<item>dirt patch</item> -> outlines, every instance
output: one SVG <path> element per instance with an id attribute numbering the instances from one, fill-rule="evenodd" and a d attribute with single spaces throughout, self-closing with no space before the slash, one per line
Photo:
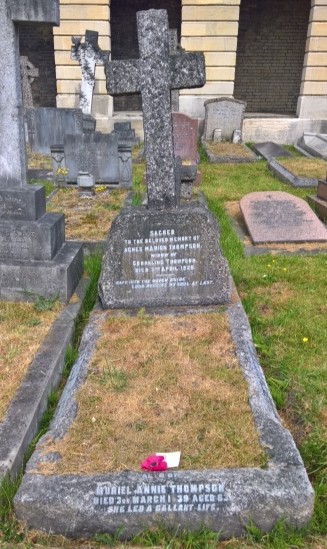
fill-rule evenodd
<path id="1" fill-rule="evenodd" d="M 114 189 L 110 191 L 103 186 L 97 186 L 95 195 L 91 197 L 81 197 L 77 188 L 60 188 L 51 198 L 47 206 L 47 211 L 52 212 L 62 212 L 65 216 L 65 231 L 67 239 L 74 239 L 92 241 L 105 240 L 113 220 L 121 208 L 126 196 L 126 191 Z"/>
<path id="2" fill-rule="evenodd" d="M 0 302 L 0 330 L 1 334 L 0 345 L 0 421 L 4 415 L 9 404 L 37 350 L 48 332 L 54 320 L 62 306 L 56 303 L 52 311 L 36 312 L 32 303 L 22 303 Z"/>
<path id="3" fill-rule="evenodd" d="M 44 453 L 59 452 L 63 459 L 57 463 L 44 463 L 38 472 L 54 474 L 75 474 L 130 470 L 139 470 L 139 463 L 148 455 L 157 452 L 181 450 L 182 456 L 180 469 L 255 466 L 264 465 L 265 458 L 259 444 L 248 402 L 247 388 L 238 365 L 225 314 L 210 313 L 176 317 L 148 317 L 142 314 L 132 318 L 107 317 L 90 364 L 87 380 L 78 395 L 78 411 L 77 416 L 67 436 L 56 444 L 48 443 L 43 449 Z"/>
<path id="4" fill-rule="evenodd" d="M 289 157 L 285 158 L 279 158 L 277 161 L 294 175 L 298 177 L 310 178 L 315 179 L 326 179 L 326 172 L 327 164 L 324 160 L 316 158 L 298 157 Z"/>
<path id="5" fill-rule="evenodd" d="M 254 155 L 241 144 L 235 144 L 228 142 L 219 142 L 217 143 L 206 141 L 206 146 L 209 151 L 216 156 L 236 158 L 240 157 L 241 158 L 252 158 Z"/>

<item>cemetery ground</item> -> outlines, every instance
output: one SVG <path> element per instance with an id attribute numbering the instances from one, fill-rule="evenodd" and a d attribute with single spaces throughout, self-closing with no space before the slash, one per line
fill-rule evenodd
<path id="1" fill-rule="evenodd" d="M 219 536 L 205 530 L 197 533 L 167 532 L 161 530 L 144 532 L 130 542 L 121 544 L 113 537 L 99 534 L 93 541 L 70 540 L 57 536 L 46 535 L 39 532 L 28 532 L 23 525 L 17 522 L 13 513 L 12 499 L 18 484 L 4 481 L 1 487 L 0 546 L 28 548 L 33 547 L 98 547 L 113 546 L 117 547 L 198 548 L 259 548 L 268 547 L 276 549 L 294 547 L 327 548 L 327 358 L 326 337 L 327 333 L 326 276 L 327 259 L 326 250 L 310 255 L 293 248 L 292 252 L 245 256 L 240 240 L 234 231 L 226 207 L 227 203 L 239 201 L 245 194 L 254 191 L 280 190 L 305 198 L 309 189 L 297 189 L 287 186 L 270 175 L 264 160 L 248 165 L 208 164 L 203 157 L 199 166 L 202 176 L 201 187 L 207 198 L 210 209 L 218 218 L 221 230 L 221 244 L 251 325 L 254 343 L 270 389 L 279 413 L 285 425 L 291 432 L 299 448 L 316 493 L 315 512 L 309 525 L 303 531 L 293 531 L 283 527 L 283 523 L 277 524 L 273 532 L 262 536 L 253 524 L 248 526 L 248 536 L 242 540 L 219 541 Z M 40 434 L 44 432 L 58 398 L 58 394 L 51 396 L 48 413 L 44 418 Z M 136 202 L 140 199 L 140 187 L 144 165 L 134 167 L 138 188 Z M 93 292 L 96 287 L 96 274 L 99 270 L 99 258 L 91 258 L 92 268 Z M 133 322 L 150 323 L 152 329 L 154 321 L 141 313 Z M 32 325 L 38 320 L 34 309 L 29 320 Z M 72 361 L 71 355 L 67 360 L 67 372 Z M 16 321 L 16 338 L 21 328 Z M 9 322 L 6 318 L 1 324 Z"/>

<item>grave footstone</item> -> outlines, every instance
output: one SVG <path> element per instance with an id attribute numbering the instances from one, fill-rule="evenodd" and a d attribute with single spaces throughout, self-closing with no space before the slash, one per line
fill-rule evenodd
<path id="1" fill-rule="evenodd" d="M 273 158 L 280 157 L 289 157 L 292 155 L 288 151 L 281 146 L 273 142 L 264 142 L 260 143 L 253 144 L 254 151 L 268 161 L 269 161 Z"/>
<path id="2" fill-rule="evenodd" d="M 325 159 L 327 159 L 327 134 L 321 134 L 307 133 L 305 132 L 298 142 L 299 147 L 313 156 Z"/>
<path id="3" fill-rule="evenodd" d="M 108 62 L 106 69 L 108 93 L 123 93 L 141 90 L 144 115 L 145 149 L 148 191 L 148 207 L 127 208 L 117 217 L 108 236 L 107 246 L 99 286 L 100 299 L 104 308 L 211 304 L 228 302 L 230 294 L 230 280 L 226 263 L 219 249 L 219 230 L 214 218 L 202 203 L 192 203 L 186 207 L 179 204 L 178 188 L 179 178 L 174 155 L 172 121 L 170 106 L 170 89 L 202 86 L 205 81 L 204 55 L 196 53 L 183 53 L 177 56 L 169 55 L 168 15 L 163 9 L 137 13 L 137 18 L 140 59 L 136 60 Z"/>
<path id="4" fill-rule="evenodd" d="M 95 70 L 96 64 L 103 65 L 108 56 L 98 47 L 98 32 L 89 30 L 85 30 L 85 40 L 82 44 L 80 37 L 72 37 L 71 59 L 78 61 L 81 67 L 82 77 L 80 95 L 80 107 L 84 114 L 91 114 L 92 106 L 93 91 L 95 83 Z"/>
<path id="5" fill-rule="evenodd" d="M 250 193 L 243 197 L 240 202 L 240 208 L 242 213 L 251 238 L 254 244 L 266 243 L 307 242 L 323 242 L 327 241 L 327 229 L 320 221 L 305 201 L 293 195 L 284 192 L 277 191 L 273 192 L 256 192 Z"/>
<path id="6" fill-rule="evenodd" d="M 246 104 L 245 102 L 226 97 L 227 98 L 217 98 L 204 101 L 205 111 L 204 140 L 213 140 L 215 129 L 221 130 L 221 139 L 224 141 L 232 141 L 233 135 L 235 130 L 242 131 L 243 121 Z"/>
<path id="7" fill-rule="evenodd" d="M 72 294 L 82 273 L 83 267 L 83 258 L 81 246 L 64 242 L 64 222 L 62 214 L 45 214 L 45 193 L 43 187 L 26 185 L 26 162 L 18 40 L 18 23 L 22 21 L 44 22 L 59 24 L 59 7 L 57 1 L 32 0 L 23 2 L 0 2 L 0 28 L 4 53 L 3 62 L 2 89 L 0 103 L 2 126 L 0 139 L 0 299 L 13 300 L 27 300 L 32 293 L 54 298 L 58 296 L 60 300 L 66 302 Z"/>

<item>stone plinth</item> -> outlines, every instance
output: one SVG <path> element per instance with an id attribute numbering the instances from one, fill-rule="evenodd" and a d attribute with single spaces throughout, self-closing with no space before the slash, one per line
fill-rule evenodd
<path id="1" fill-rule="evenodd" d="M 180 208 L 159 211 L 143 208 L 127 208 L 121 212 L 114 222 L 109 233 L 99 286 L 99 295 L 104 308 L 128 308 L 191 305 L 206 305 L 228 303 L 230 296 L 230 277 L 226 262 L 221 253 L 219 246 L 219 232 L 217 224 L 212 215 L 204 205 L 194 203 Z"/>
<path id="2" fill-rule="evenodd" d="M 276 242 L 322 242 L 327 241 L 327 229 L 318 219 L 307 203 L 303 200 L 287 193 L 278 191 L 274 192 L 256 192 L 250 193 L 241 199 L 240 206 L 244 219 L 252 240 L 254 244 Z"/>

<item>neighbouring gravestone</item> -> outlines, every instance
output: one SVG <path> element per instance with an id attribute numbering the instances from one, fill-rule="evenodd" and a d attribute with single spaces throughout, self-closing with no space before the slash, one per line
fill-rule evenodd
<path id="1" fill-rule="evenodd" d="M 323 242 L 327 241 L 327 229 L 318 219 L 307 203 L 303 200 L 293 195 L 283 192 L 278 191 L 272 192 L 256 192 L 250 193 L 243 197 L 240 202 L 240 208 L 242 213 L 251 238 L 254 244 L 266 243 L 307 242 Z"/>
<path id="2" fill-rule="evenodd" d="M 317 188 L 317 196 L 308 196 L 308 200 L 310 204 L 314 207 L 314 209 L 318 216 L 322 221 L 326 223 L 327 219 L 327 180 L 319 180 Z"/>
<path id="3" fill-rule="evenodd" d="M 210 99 L 204 102 L 205 110 L 204 140 L 213 140 L 214 132 L 216 129 L 221 130 L 221 137 L 222 141 L 232 141 L 235 130 L 242 132 L 243 121 L 246 104 L 245 102 L 226 97 L 220 98 Z"/>
<path id="4" fill-rule="evenodd" d="M 313 156 L 325 159 L 327 159 L 327 134 L 321 134 L 307 133 L 305 132 L 298 142 L 298 147 Z"/>
<path id="5" fill-rule="evenodd" d="M 151 10 L 137 13 L 137 22 L 140 59 L 110 62 L 106 65 L 107 87 L 109 94 L 141 91 L 144 121 L 146 168 L 148 191 L 148 206 L 126 208 L 116 218 L 109 233 L 99 286 L 100 299 L 104 308 L 214 304 L 228 302 L 230 295 L 230 278 L 226 263 L 219 250 L 219 230 L 216 222 L 206 207 L 201 203 L 179 205 L 178 178 L 174 154 L 170 94 L 171 88 L 176 89 L 200 86 L 205 82 L 204 54 L 185 53 L 175 56 L 169 54 L 168 16 L 166 10 Z"/>
<path id="6" fill-rule="evenodd" d="M 173 112 L 172 115 L 173 131 L 174 151 L 175 157 L 180 157 L 182 161 L 181 170 L 181 198 L 191 198 L 192 185 L 196 179 L 199 183 L 200 175 L 197 170 L 198 156 L 197 148 L 198 134 L 198 121 L 180 113 Z"/>
<path id="7" fill-rule="evenodd" d="M 280 157 L 289 157 L 292 155 L 288 151 L 281 146 L 273 142 L 265 142 L 253 144 L 254 151 L 268 161 L 269 161 L 273 158 Z"/>
<path id="8" fill-rule="evenodd" d="M 78 134 L 92 132 L 95 128 L 95 120 L 91 115 L 83 114 L 81 109 L 58 108 L 52 107 L 42 107 L 38 108 L 27 108 L 26 115 L 28 134 L 28 141 L 32 151 L 44 154 L 50 154 L 50 149 L 53 144 L 63 143 L 65 133 L 72 134 Z"/>
<path id="9" fill-rule="evenodd" d="M 67 301 L 72 294 L 82 273 L 83 267 L 83 258 L 81 245 L 64 243 L 64 217 L 60 214 L 45 214 L 45 195 L 44 188 L 39 186 L 30 186 L 26 184 L 26 164 L 24 130 L 18 39 L 18 28 L 17 23 L 25 21 L 59 23 L 59 7 L 57 1 L 49 2 L 42 0 L 29 0 L 24 2 L 0 2 L 0 26 L 3 50 L 3 68 L 0 104 L 2 125 L 0 139 L 0 299 L 17 300 L 28 299 L 30 293 L 51 297 L 58 296 L 61 301 Z"/>
<path id="10" fill-rule="evenodd" d="M 82 77 L 80 95 L 80 107 L 84 114 L 91 114 L 92 106 L 93 91 L 95 83 L 95 70 L 96 64 L 103 65 L 108 56 L 98 47 L 98 32 L 87 30 L 85 32 L 85 42 L 81 43 L 81 38 L 77 37 L 72 37 L 73 45 L 71 49 L 71 59 L 78 61 L 81 67 Z"/>
<path id="11" fill-rule="evenodd" d="M 22 85 L 23 103 L 24 108 L 33 107 L 33 101 L 31 85 L 35 78 L 39 77 L 39 69 L 35 68 L 33 64 L 29 61 L 27 56 L 20 56 L 20 69 Z"/>
<path id="12" fill-rule="evenodd" d="M 64 153 L 64 160 L 62 160 L 62 164 L 65 170 L 65 181 L 69 183 L 76 183 L 79 172 L 87 172 L 93 175 L 96 183 L 113 184 L 122 187 L 131 187 L 132 183 L 132 171 L 131 146 L 127 143 L 119 143 L 117 135 L 111 134 L 103 134 L 99 131 L 94 133 L 65 135 L 63 147 Z M 59 149 L 51 148 L 53 157 L 60 160 Z"/>

